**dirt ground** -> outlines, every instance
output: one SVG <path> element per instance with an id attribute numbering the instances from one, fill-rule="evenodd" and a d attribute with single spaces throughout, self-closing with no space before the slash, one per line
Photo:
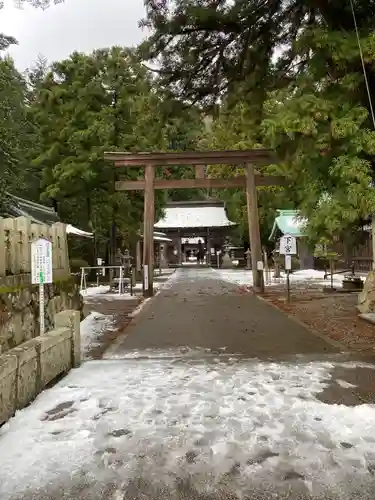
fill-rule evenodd
<path id="1" fill-rule="evenodd" d="M 321 287 L 291 288 L 291 301 L 287 304 L 285 286 L 276 286 L 267 289 L 264 298 L 272 303 L 280 309 L 321 334 L 339 342 L 349 349 L 364 352 L 373 352 L 375 348 L 375 326 L 359 317 L 356 307 L 358 297 L 358 293 L 323 292 Z"/>

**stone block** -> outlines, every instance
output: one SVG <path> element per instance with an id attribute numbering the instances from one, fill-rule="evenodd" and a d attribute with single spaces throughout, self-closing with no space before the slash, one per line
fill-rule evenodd
<path id="1" fill-rule="evenodd" d="M 39 342 L 40 354 L 40 373 L 41 387 L 43 388 L 58 376 L 66 372 L 68 372 L 71 367 L 71 332 L 69 328 L 61 328 L 51 331 L 47 335 L 34 339 Z"/>
<path id="2" fill-rule="evenodd" d="M 74 310 L 70 310 L 66 311 L 63 311 L 55 315 L 55 328 L 69 328 L 71 332 L 72 336 L 72 367 L 78 367 L 81 363 L 81 350 L 80 327 L 80 323 L 81 319 L 80 315 L 80 311 Z"/>
<path id="3" fill-rule="evenodd" d="M 370 271 L 367 276 L 364 285 L 363 289 L 361 293 L 359 293 L 358 299 L 358 303 L 357 308 L 360 313 L 363 314 L 375 312 L 375 271 Z"/>
<path id="4" fill-rule="evenodd" d="M 37 340 L 33 339 L 9 351 L 17 357 L 18 367 L 16 409 L 24 408 L 27 405 L 37 396 L 40 391 L 39 353 L 39 344 Z"/>
<path id="5" fill-rule="evenodd" d="M 5 354 L 0 356 L 0 424 L 6 422 L 14 413 L 16 409 L 16 397 L 17 363 L 17 358 L 15 355 Z"/>
<path id="6" fill-rule="evenodd" d="M 0 351 L 6 352 L 28 340 L 35 338 L 39 335 L 39 303 L 38 287 L 34 285 L 30 285 L 25 288 L 0 293 Z M 51 284 L 45 286 L 45 322 L 46 332 L 53 330 L 55 326 L 55 317 L 60 311 L 70 309 L 82 311 L 83 307 L 82 297 L 79 292 L 79 285 L 71 279 L 60 283 Z"/>

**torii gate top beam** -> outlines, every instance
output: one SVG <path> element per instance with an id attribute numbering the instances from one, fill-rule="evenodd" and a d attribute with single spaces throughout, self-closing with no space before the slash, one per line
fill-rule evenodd
<path id="1" fill-rule="evenodd" d="M 195 166 L 200 165 L 230 164 L 234 165 L 255 164 L 267 164 L 276 163 L 276 158 L 274 152 L 268 149 L 256 149 L 252 150 L 237 150 L 219 151 L 179 152 L 137 153 L 115 152 L 108 152 L 104 153 L 104 159 L 114 161 L 116 166 L 144 166 L 191 165 Z"/>

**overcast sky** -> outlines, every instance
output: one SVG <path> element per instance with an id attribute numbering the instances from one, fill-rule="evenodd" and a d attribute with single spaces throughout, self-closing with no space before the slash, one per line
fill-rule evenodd
<path id="1" fill-rule="evenodd" d="M 67 0 L 62 4 L 52 6 L 45 11 L 27 6 L 20 10 L 12 7 L 12 0 L 6 0 L 4 9 L 0 10 L 0 32 L 14 36 L 20 43 L 9 50 L 20 71 L 30 67 L 40 53 L 51 62 L 65 58 L 75 50 L 89 52 L 97 48 L 102 48 L 115 45 L 130 46 L 138 44 L 144 36 L 144 32 L 138 28 L 138 23 L 144 14 L 143 0 Z"/>

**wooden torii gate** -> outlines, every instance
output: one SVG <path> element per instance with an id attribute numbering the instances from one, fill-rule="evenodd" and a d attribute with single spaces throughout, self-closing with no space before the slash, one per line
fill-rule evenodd
<path id="1" fill-rule="evenodd" d="M 141 190 L 145 192 L 144 201 L 144 227 L 143 264 L 148 270 L 147 288 L 144 292 L 145 296 L 153 296 L 153 238 L 155 218 L 155 190 L 198 188 L 206 189 L 235 188 L 246 187 L 250 246 L 254 289 L 258 292 L 261 286 L 260 275 L 257 271 L 257 262 L 262 260 L 262 255 L 256 187 L 261 186 L 279 186 L 284 184 L 285 180 L 282 176 L 265 176 L 255 171 L 254 166 L 275 163 L 275 158 L 272 150 L 256 149 L 256 150 L 199 152 L 134 153 L 118 152 L 110 152 L 103 154 L 106 160 L 114 161 L 116 167 L 145 167 L 144 179 L 130 181 L 124 180 L 116 182 L 116 191 Z M 196 167 L 196 179 L 155 179 L 155 166 L 175 166 L 179 165 L 184 166 L 191 165 Z M 245 176 L 239 176 L 228 179 L 214 179 L 206 178 L 204 172 L 205 166 L 220 164 L 245 166 Z"/>

